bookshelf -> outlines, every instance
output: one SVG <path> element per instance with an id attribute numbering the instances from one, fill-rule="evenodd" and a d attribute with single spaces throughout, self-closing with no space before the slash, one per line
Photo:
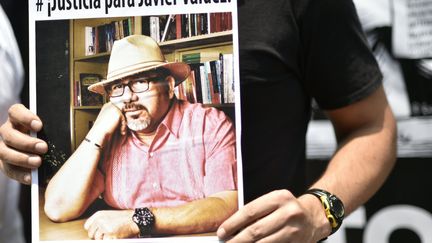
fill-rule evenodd
<path id="1" fill-rule="evenodd" d="M 97 27 L 107 25 L 114 22 L 124 21 L 129 18 L 132 18 L 131 34 L 141 34 L 150 35 L 148 17 L 135 16 L 135 17 L 104 18 L 98 19 L 86 19 L 70 20 L 70 44 L 69 49 L 71 54 L 70 57 L 70 114 L 71 150 L 74 151 L 82 141 L 93 124 L 99 112 L 102 105 L 90 105 L 86 106 L 80 105 L 78 97 L 80 88 L 76 88 L 80 81 L 80 74 L 94 74 L 98 75 L 102 78 L 106 78 L 108 62 L 110 56 L 109 47 L 106 51 L 91 53 L 86 53 L 87 49 L 86 32 L 91 27 Z M 163 53 L 168 61 L 182 61 L 185 55 L 196 53 L 208 53 L 228 55 L 233 53 L 232 44 L 232 30 L 226 30 L 225 29 L 217 32 L 186 36 L 178 39 L 170 39 L 159 43 Z M 234 104 L 205 104 L 205 106 L 215 107 L 222 110 L 232 117 L 234 117 Z M 209 61 L 216 58 L 211 58 L 203 61 Z M 104 103 L 108 98 L 104 97 Z"/>

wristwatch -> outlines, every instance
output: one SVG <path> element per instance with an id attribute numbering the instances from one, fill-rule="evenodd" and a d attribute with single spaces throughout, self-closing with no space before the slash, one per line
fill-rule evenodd
<path id="1" fill-rule="evenodd" d="M 133 222 L 136 223 L 140 231 L 139 237 L 141 238 L 149 236 L 152 232 L 155 222 L 155 217 L 149 208 L 145 207 L 141 208 L 136 208 L 132 217 Z"/>
<path id="2" fill-rule="evenodd" d="M 336 196 L 324 190 L 320 189 L 314 189 L 316 188 L 306 191 L 306 194 L 310 194 L 316 196 L 321 202 L 324 208 L 326 216 L 328 219 L 332 228 L 331 234 L 330 235 L 334 233 L 338 230 L 342 223 L 345 215 L 344 206 L 341 200 Z"/>

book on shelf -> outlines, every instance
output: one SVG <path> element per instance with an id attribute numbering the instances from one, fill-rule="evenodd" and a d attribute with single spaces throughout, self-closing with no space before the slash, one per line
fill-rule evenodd
<path id="1" fill-rule="evenodd" d="M 224 93 L 223 91 L 224 99 L 225 103 L 235 103 L 235 91 L 234 70 L 234 63 L 233 54 L 225 54 L 221 57 L 223 69 L 222 71 L 223 73 L 223 81 Z"/>
<path id="2" fill-rule="evenodd" d="M 233 61 L 232 54 L 219 54 L 221 53 L 214 54 L 202 52 L 204 53 L 190 53 L 182 55 L 182 61 L 191 57 L 193 61 L 188 62 L 191 68 L 191 73 L 187 80 L 186 80 L 177 87 L 176 94 L 179 99 L 187 100 L 192 103 L 214 104 L 221 104 L 234 103 L 234 77 L 232 65 L 233 65 Z M 200 54 L 207 55 L 212 57 L 214 59 L 203 61 Z"/>
<path id="3" fill-rule="evenodd" d="M 133 17 L 128 18 L 116 21 L 113 21 L 109 23 L 96 26 L 85 26 L 84 30 L 85 40 L 85 55 L 87 56 L 111 51 L 114 41 L 121 39 L 134 33 L 133 32 L 135 22 Z"/>
<path id="4" fill-rule="evenodd" d="M 162 42 L 168 40 L 176 39 L 176 27 L 175 29 L 176 20 L 175 15 L 163 15 L 165 16 L 160 16 L 160 21 L 159 19 L 160 25 L 160 26 L 164 26 L 163 32 L 161 33 L 161 37 L 160 42 Z"/>
<path id="5" fill-rule="evenodd" d="M 210 61 L 219 59 L 220 53 L 218 52 L 206 51 L 208 52 L 202 51 L 204 52 L 187 53 L 182 55 L 182 61 L 189 64 L 198 63 L 203 63 L 207 61 Z"/>
<path id="6" fill-rule="evenodd" d="M 81 106 L 81 92 L 80 81 L 78 80 L 73 82 L 73 102 L 75 107 Z"/>
<path id="7" fill-rule="evenodd" d="M 160 30 L 159 17 L 157 16 L 152 16 L 149 18 L 150 24 L 150 37 L 152 37 L 156 42 L 160 42 Z"/>
<path id="8" fill-rule="evenodd" d="M 98 74 L 90 73 L 82 73 L 78 76 L 80 76 L 79 87 L 79 98 L 80 96 L 79 106 L 99 106 L 103 105 L 103 96 L 99 94 L 89 91 L 88 88 L 89 86 L 98 82 L 100 82 L 101 78 L 102 77 Z"/>
<path id="9" fill-rule="evenodd" d="M 223 31 L 232 30 L 232 18 L 231 13 L 194 13 L 192 14 L 162 15 L 158 16 L 143 17 L 143 22 L 142 33 L 145 35 L 151 36 L 155 41 L 160 42 L 196 36 Z"/>
<path id="10" fill-rule="evenodd" d="M 95 35 L 93 32 L 95 29 L 93 27 L 87 26 L 85 28 L 85 54 L 86 56 L 95 54 L 95 42 L 94 37 L 95 39 Z"/>

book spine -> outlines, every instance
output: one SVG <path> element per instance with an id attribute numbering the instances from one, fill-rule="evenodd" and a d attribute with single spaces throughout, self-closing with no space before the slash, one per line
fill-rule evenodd
<path id="1" fill-rule="evenodd" d="M 192 35 L 192 19 L 191 14 L 187 14 L 187 19 L 188 19 L 187 24 L 188 32 L 188 36 L 186 37 L 191 37 Z"/>
<path id="2" fill-rule="evenodd" d="M 77 82 L 76 89 L 77 87 L 76 93 L 77 105 L 78 107 L 82 105 L 81 102 L 81 83 L 82 82 L 78 81 Z"/>
<path id="3" fill-rule="evenodd" d="M 93 27 L 87 26 L 85 28 L 85 54 L 86 56 L 90 55 L 94 55 L 95 54 L 94 52 L 93 31 Z"/>
<path id="4" fill-rule="evenodd" d="M 179 14 L 175 16 L 176 20 L 175 19 L 176 25 L 176 39 L 181 39 L 182 37 L 182 15 Z"/>
<path id="5" fill-rule="evenodd" d="M 129 20 L 126 19 L 122 20 L 124 35 L 126 37 L 130 35 L 128 23 L 128 21 Z"/>
<path id="6" fill-rule="evenodd" d="M 151 16 L 153 17 L 150 17 L 150 37 L 151 37 L 157 42 L 161 41 L 160 40 L 159 35 L 159 18 L 155 16 Z"/>
<path id="7" fill-rule="evenodd" d="M 127 21 L 128 25 L 128 31 L 129 35 L 132 35 L 133 33 L 133 27 L 134 29 L 133 22 L 133 17 L 130 17 L 127 19 L 128 23 Z"/>
<path id="8" fill-rule="evenodd" d="M 234 103 L 235 101 L 235 90 L 234 69 L 233 65 L 234 65 L 233 59 L 233 55 L 231 54 L 229 55 L 228 56 L 228 60 L 227 64 L 229 68 L 228 69 L 228 82 L 229 86 L 228 90 L 229 92 L 229 101 L 230 103 Z"/>
<path id="9" fill-rule="evenodd" d="M 212 98 L 212 104 L 220 104 L 220 96 L 218 80 L 217 75 L 218 77 L 217 71 L 216 64 L 217 66 L 217 61 L 211 61 L 209 62 L 210 66 L 210 70 L 211 82 L 212 86 L 211 88 L 212 94 L 211 92 Z"/>
<path id="10" fill-rule="evenodd" d="M 207 85 L 208 89 L 207 89 L 209 100 L 210 98 L 210 104 L 216 104 L 216 102 L 214 92 L 213 79 L 211 67 L 211 63 L 209 62 L 205 62 L 205 67 L 207 79 L 208 87 Z"/>
<path id="11" fill-rule="evenodd" d="M 150 25 L 150 17 L 148 16 L 143 16 L 142 19 L 142 24 L 141 31 L 142 29 L 142 34 L 147 36 L 151 36 Z"/>
<path id="12" fill-rule="evenodd" d="M 199 64 L 194 64 L 190 65 L 192 70 L 194 71 L 195 80 L 195 84 L 196 102 L 199 103 L 203 103 L 203 100 L 201 83 L 200 66 L 203 64 L 197 63 Z"/>
<path id="13" fill-rule="evenodd" d="M 206 104 L 210 104 L 211 102 L 211 100 L 209 92 L 208 76 L 207 74 L 205 65 L 201 65 L 203 66 L 200 66 L 201 86 L 203 102 L 201 103 Z"/>
<path id="14" fill-rule="evenodd" d="M 219 104 L 223 104 L 223 91 L 222 86 L 221 69 L 221 62 L 222 61 L 219 60 L 215 61 L 216 77 L 217 81 L 218 99 Z"/>
<path id="15" fill-rule="evenodd" d="M 213 33 L 212 32 L 212 24 L 213 20 L 212 17 L 213 13 L 208 13 L 207 16 L 207 34 Z"/>
<path id="16" fill-rule="evenodd" d="M 174 17 L 173 15 L 169 15 L 165 24 L 164 30 L 161 38 L 161 42 L 165 41 L 167 37 L 168 33 L 170 29 L 170 25 L 172 21 L 172 20 Z"/>

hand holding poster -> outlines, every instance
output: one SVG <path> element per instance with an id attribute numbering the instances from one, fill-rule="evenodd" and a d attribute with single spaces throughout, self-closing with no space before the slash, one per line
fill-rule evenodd
<path id="1" fill-rule="evenodd" d="M 185 5 L 180 9 L 169 4 L 156 4 L 143 8 L 128 1 L 132 5 L 95 1 L 91 4 L 85 1 L 48 1 L 46 5 L 39 1 L 30 4 L 31 32 L 31 109 L 44 120 L 43 137 L 50 142 L 50 149 L 41 168 L 33 174 L 32 200 L 33 214 L 33 241 L 104 239 L 136 239 L 132 242 L 161 242 L 198 239 L 201 243 L 218 241 L 215 232 L 220 223 L 236 211 L 242 204 L 241 162 L 236 137 L 239 137 L 238 77 L 236 11 L 234 3 L 218 3 L 218 13 L 199 12 L 201 5 Z M 76 87 L 84 74 L 99 77 L 88 87 L 89 91 L 107 101 L 103 106 L 83 103 L 76 105 L 77 95 L 83 95 L 82 89 Z M 224 86 L 236 91 L 235 98 L 228 103 L 212 103 L 205 105 L 188 102 L 196 99 L 196 94 L 205 92 L 213 100 L 222 101 Z M 214 60 L 200 59 L 188 64 L 181 61 L 184 54 L 201 52 L 206 53 L 217 53 Z M 182 36 L 172 34 L 169 40 L 157 43 L 166 29 L 162 19 L 176 22 L 169 25 L 172 32 L 181 32 Z M 97 6 L 121 9 L 128 13 L 114 14 L 108 11 L 99 12 Z M 69 43 L 65 50 L 51 48 L 56 44 L 62 48 L 64 42 Z M 223 55 L 232 56 L 230 65 L 223 61 Z M 62 69 L 68 69 L 68 75 L 54 75 Z M 66 120 L 60 113 L 67 109 L 69 115 Z M 210 71 L 210 62 L 218 68 Z M 55 87 L 59 82 L 67 85 Z M 93 52 L 88 52 L 90 42 Z M 177 18 L 165 18 L 172 14 Z M 197 86 L 208 88 L 197 90 Z M 57 131 L 62 127 L 68 131 Z"/>

